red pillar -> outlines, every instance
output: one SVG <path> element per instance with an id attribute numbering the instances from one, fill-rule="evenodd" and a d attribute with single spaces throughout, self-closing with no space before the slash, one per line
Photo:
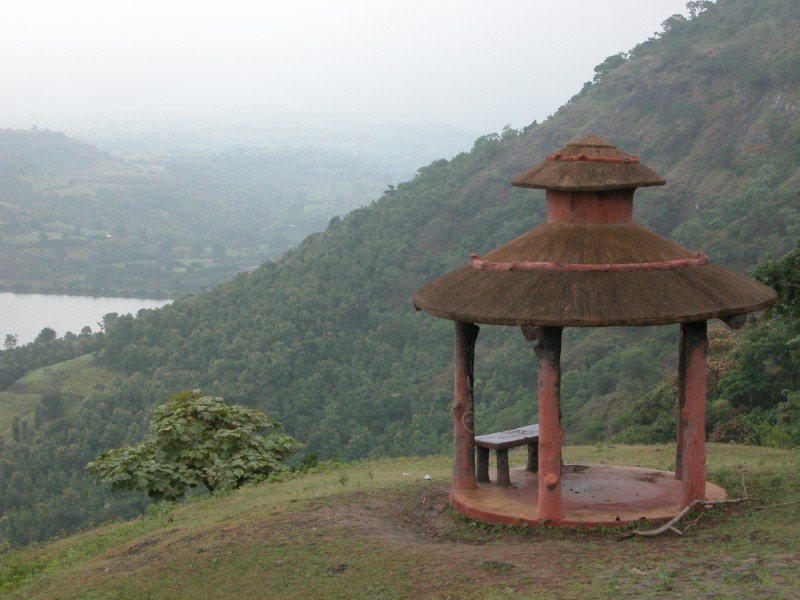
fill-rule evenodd
<path id="1" fill-rule="evenodd" d="M 537 344 L 535 348 L 539 366 L 538 381 L 539 434 L 538 477 L 538 507 L 537 518 L 541 520 L 562 520 L 564 515 L 561 493 L 561 450 L 564 432 L 560 422 L 560 360 L 562 327 L 541 327 Z"/>
<path id="2" fill-rule="evenodd" d="M 453 478 L 452 490 L 477 488 L 475 476 L 474 431 L 474 402 L 473 393 L 474 371 L 474 351 L 479 329 L 475 324 L 455 321 L 455 368 L 454 401 L 452 405 L 454 420 Z"/>
<path id="3" fill-rule="evenodd" d="M 684 432 L 683 421 L 684 417 L 686 400 L 685 395 L 685 385 L 686 365 L 685 330 L 682 324 L 680 328 L 678 363 L 677 386 L 677 404 L 676 408 L 677 426 L 677 437 L 675 467 L 675 479 L 682 480 L 683 466 Z"/>
<path id="4" fill-rule="evenodd" d="M 681 324 L 681 354 L 683 358 L 679 375 L 679 382 L 682 388 L 679 392 L 680 409 L 678 426 L 679 430 L 678 437 L 679 443 L 676 470 L 680 472 L 681 486 L 681 507 L 685 507 L 696 500 L 705 498 L 706 475 L 705 433 L 705 414 L 707 367 L 707 321 Z"/>

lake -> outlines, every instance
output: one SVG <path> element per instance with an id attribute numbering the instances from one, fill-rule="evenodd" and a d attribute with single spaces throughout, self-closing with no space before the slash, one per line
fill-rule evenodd
<path id="1" fill-rule="evenodd" d="M 98 322 L 102 322 L 103 315 L 114 312 L 121 315 L 130 313 L 135 315 L 141 308 L 155 308 L 168 304 L 172 300 L 159 300 L 132 298 L 100 297 L 63 295 L 27 294 L 0 292 L 0 345 L 4 341 L 7 334 L 17 334 L 19 345 L 32 342 L 44 327 L 51 327 L 61 338 L 68 330 L 78 335 L 82 328 L 88 325 L 94 333 L 99 330 Z"/>

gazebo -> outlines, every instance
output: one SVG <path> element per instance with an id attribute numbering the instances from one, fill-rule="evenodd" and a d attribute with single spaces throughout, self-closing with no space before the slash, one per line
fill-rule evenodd
<path id="1" fill-rule="evenodd" d="M 707 321 L 716 317 L 732 327 L 741 327 L 748 313 L 765 308 L 777 300 L 773 289 L 711 263 L 703 253 L 689 251 L 632 222 L 635 188 L 665 184 L 665 179 L 607 141 L 590 135 L 573 142 L 514 179 L 512 185 L 546 190 L 546 222 L 481 257 L 471 254 L 466 265 L 429 282 L 412 293 L 416 309 L 455 322 L 454 454 L 451 505 L 462 514 L 491 522 L 561 525 L 618 525 L 641 519 L 667 519 L 694 501 L 726 498 L 725 490 L 706 481 L 705 428 Z M 680 324 L 678 372 L 678 420 L 675 471 L 592 465 L 563 465 L 561 453 L 564 432 L 560 422 L 560 358 L 563 327 L 643 326 Z M 476 472 L 473 398 L 474 352 L 480 324 L 520 327 L 525 337 L 534 342 L 538 366 L 538 459 L 532 452 L 527 469 L 513 469 L 511 478 L 499 475 L 494 484 Z"/>

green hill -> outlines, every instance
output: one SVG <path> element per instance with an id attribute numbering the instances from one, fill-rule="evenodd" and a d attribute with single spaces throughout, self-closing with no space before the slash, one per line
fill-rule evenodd
<path id="1" fill-rule="evenodd" d="M 752 500 L 691 516 L 678 526 L 687 533 L 681 539 L 670 533 L 657 537 L 619 540 L 617 533 L 603 529 L 588 532 L 488 526 L 463 519 L 447 508 L 450 462 L 445 456 L 328 465 L 316 474 L 295 475 L 284 481 L 247 487 L 227 497 L 202 498 L 179 507 L 153 506 L 146 517 L 93 530 L 33 548 L 0 556 L 0 593 L 9 598 L 45 599 L 156 598 L 362 598 L 366 599 L 443 598 L 588 598 L 793 598 L 800 584 L 800 516 L 793 505 L 799 485 L 797 452 L 715 445 L 709 446 L 709 477 L 727 486 L 733 498 L 748 492 Z M 666 466 L 675 448 L 659 446 L 566 447 L 566 461 Z M 524 465 L 525 456 L 515 453 L 511 463 Z"/>
<path id="2" fill-rule="evenodd" d="M 466 262 L 471 252 L 483 253 L 540 223 L 544 214 L 543 193 L 510 187 L 510 179 L 574 138 L 593 133 L 614 142 L 666 177 L 668 185 L 636 192 L 636 218 L 654 230 L 741 272 L 772 255 L 781 255 L 793 246 L 800 224 L 798 169 L 800 162 L 799 6 L 793 1 L 722 0 L 691 19 L 672 17 L 661 35 L 597 66 L 597 78 L 544 123 L 479 138 L 470 151 L 423 166 L 414 179 L 390 188 L 372 204 L 330 221 L 325 231 L 311 236 L 279 259 L 203 293 L 186 296 L 165 308 L 115 320 L 98 339 L 97 363 L 119 378 L 103 389 L 69 401 L 70 411 L 42 423 L 27 422 L 26 434 L 5 443 L 0 471 L 3 536 L 18 543 L 43 538 L 84 522 L 128 515 L 124 498 L 108 501 L 108 490 L 88 483 L 82 467 L 104 449 L 139 441 L 149 408 L 187 387 L 260 409 L 282 422 L 287 432 L 326 458 L 355 459 L 444 453 L 452 444 L 452 324 L 414 313 L 409 293 L 420 284 Z M 567 330 L 564 343 L 563 369 L 564 423 L 571 443 L 605 441 L 633 426 L 652 434 L 669 430 L 677 328 Z M 535 415 L 533 352 L 516 329 L 484 327 L 477 350 L 476 433 L 517 427 Z M 777 322 L 785 337 L 752 345 L 761 352 L 758 361 L 733 356 L 739 335 L 712 332 L 713 382 L 721 381 L 734 364 L 747 364 L 781 391 L 798 392 L 795 330 Z M 712 391 L 709 413 L 710 434 L 759 406 L 757 394 L 736 407 L 721 395 L 722 383 Z M 64 524 L 69 514 L 60 512 L 71 498 L 80 498 L 81 514 Z M 780 419 L 796 419 L 791 410 Z"/>
<path id="3" fill-rule="evenodd" d="M 0 178 L 15 179 L 35 175 L 51 176 L 63 172 L 77 172 L 111 166 L 119 163 L 107 153 L 99 151 L 88 144 L 70 138 L 62 133 L 34 128 L 28 131 L 8 129 L 0 129 Z"/>
<path id="4" fill-rule="evenodd" d="M 573 138 L 595 133 L 642 157 L 668 180 L 667 186 L 637 192 L 637 218 L 655 230 L 742 272 L 769 255 L 781 255 L 792 247 L 800 225 L 797 181 L 800 164 L 800 116 L 792 107 L 800 89 L 800 74 L 789 68 L 798 52 L 796 3 L 775 1 L 756 11 L 761 4 L 741 0 L 718 3 L 692 20 L 675 20 L 662 37 L 640 44 L 614 70 L 599 69 L 599 78 L 543 124 L 478 139 L 470 152 L 434 162 L 369 206 L 332 220 L 325 232 L 310 237 L 279 260 L 206 293 L 181 299 L 168 309 L 120 322 L 111 330 L 100 358 L 104 364 L 143 375 L 158 392 L 193 387 L 262 409 L 281 420 L 289 432 L 325 454 L 345 457 L 442 451 L 449 443 L 450 324 L 415 314 L 408 297 L 416 286 L 464 263 L 472 252 L 484 253 L 539 223 L 543 217 L 543 193 L 510 187 L 509 180 Z M 564 362 L 565 421 L 574 440 L 592 440 L 613 434 L 613 419 L 661 378 L 663 370 L 674 364 L 674 328 L 568 332 Z M 477 427 L 490 429 L 511 428 L 533 412 L 529 390 L 535 380 L 533 361 L 517 331 L 486 327 L 478 350 Z M 770 77 L 746 78 L 754 63 Z"/>

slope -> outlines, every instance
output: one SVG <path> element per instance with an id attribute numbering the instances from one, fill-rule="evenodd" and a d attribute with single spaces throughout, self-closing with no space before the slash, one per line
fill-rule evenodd
<path id="1" fill-rule="evenodd" d="M 70 171 L 74 173 L 120 163 L 105 152 L 102 152 L 85 143 L 70 138 L 62 133 L 34 128 L 28 131 L 8 129 L 0 129 L 0 177 L 16 178 L 40 174 L 54 174 L 66 171 Z"/>
<path id="2" fill-rule="evenodd" d="M 284 481 L 248 487 L 226 497 L 205 498 L 179 507 L 155 505 L 147 517 L 99 529 L 0 557 L 0 592 L 9 598 L 45 599 L 138 597 L 177 598 L 448 598 L 578 598 L 751 597 L 790 598 L 800 585 L 800 543 L 798 513 L 784 503 L 793 499 L 799 483 L 795 455 L 787 451 L 711 445 L 709 460 L 711 478 L 725 484 L 734 497 L 747 492 L 760 499 L 705 513 L 680 525 L 688 531 L 679 542 L 673 534 L 620 541 L 615 533 L 603 529 L 589 532 L 488 526 L 463 519 L 447 508 L 449 458 L 437 457 L 325 465 L 316 473 L 295 475 Z M 673 447 L 567 447 L 567 461 L 659 465 Z M 511 457 L 515 465 L 525 463 L 521 452 Z"/>
<path id="3" fill-rule="evenodd" d="M 694 249 L 705 249 L 713 260 L 743 271 L 770 252 L 780 254 L 789 249 L 800 225 L 795 152 L 800 137 L 799 78 L 797 71 L 770 66 L 768 82 L 742 75 L 798 54 L 797 6 L 791 2 L 771 2 L 769 10 L 755 11 L 756 2 L 720 2 L 692 20 L 674 22 L 662 36 L 632 50 L 632 58 L 605 74 L 544 124 L 478 139 L 471 151 L 421 168 L 415 178 L 389 191 L 371 206 L 334 220 L 324 232 L 309 239 L 278 261 L 203 295 L 186 298 L 138 322 L 126 321 L 111 331 L 101 360 L 131 373 L 146 373 L 167 390 L 195 386 L 245 404 L 255 404 L 281 419 L 290 432 L 327 454 L 340 453 L 344 457 L 437 450 L 447 443 L 449 326 L 415 314 L 408 300 L 411 289 L 431 278 L 464 263 L 471 252 L 483 253 L 535 225 L 543 218 L 542 194 L 509 187 L 508 180 L 568 141 L 591 131 L 645 156 L 649 164 L 667 177 L 668 186 L 638 191 L 637 200 L 640 221 Z M 487 330 L 480 355 L 479 427 L 510 427 L 531 412 L 528 389 L 534 379 L 529 352 L 515 358 L 512 350 L 524 345 L 515 332 Z M 579 376 L 564 375 L 574 412 L 593 397 L 611 395 L 631 384 L 641 395 L 673 359 L 672 350 L 640 344 L 632 357 L 626 346 L 632 339 L 674 337 L 674 333 L 619 333 L 626 359 L 634 365 L 634 382 L 595 382 L 584 391 Z M 607 348 L 585 346 L 566 358 L 567 372 L 610 358 Z M 623 371 L 605 362 L 605 381 Z M 782 121 L 780 132 L 771 131 L 769 122 Z M 635 396 L 629 390 L 620 400 L 630 402 Z M 716 149 L 733 148 L 722 159 Z M 589 336 L 585 331 L 571 333 L 577 339 Z"/>

